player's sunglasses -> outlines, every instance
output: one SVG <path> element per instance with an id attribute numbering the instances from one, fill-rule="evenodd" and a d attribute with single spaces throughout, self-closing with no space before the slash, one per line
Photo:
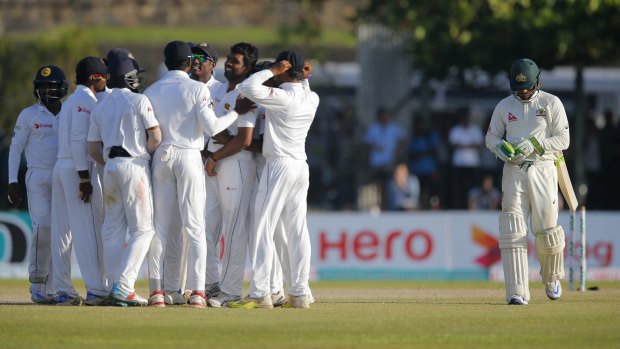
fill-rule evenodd
<path id="1" fill-rule="evenodd" d="M 206 55 L 196 54 L 192 54 L 192 60 L 197 60 L 201 63 L 208 61 L 214 62 L 214 60 L 210 57 Z"/>

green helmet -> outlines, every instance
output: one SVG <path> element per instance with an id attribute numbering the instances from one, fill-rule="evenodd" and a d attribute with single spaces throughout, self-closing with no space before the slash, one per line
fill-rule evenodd
<path id="1" fill-rule="evenodd" d="M 530 89 L 537 89 L 539 85 L 540 70 L 534 61 L 526 58 L 518 59 L 512 64 L 509 75 L 510 85 L 511 90 Z"/>

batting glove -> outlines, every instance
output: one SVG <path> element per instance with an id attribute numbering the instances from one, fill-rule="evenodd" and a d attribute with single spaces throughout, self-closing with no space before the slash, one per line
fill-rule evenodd
<path id="1" fill-rule="evenodd" d="M 519 158 L 522 157 L 524 158 L 527 157 L 535 151 L 540 155 L 544 155 L 544 150 L 538 141 L 535 137 L 530 137 L 529 139 L 525 139 L 514 145 L 515 151 L 518 155 Z"/>
<path id="2" fill-rule="evenodd" d="M 515 150 L 513 146 L 511 144 L 504 140 L 503 140 L 497 144 L 495 154 L 497 158 L 505 162 L 510 161 L 515 155 Z"/>

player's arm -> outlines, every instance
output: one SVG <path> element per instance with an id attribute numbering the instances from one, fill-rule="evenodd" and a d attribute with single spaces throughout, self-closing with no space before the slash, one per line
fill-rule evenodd
<path id="1" fill-rule="evenodd" d="M 490 123 L 485 138 L 485 144 L 488 149 L 494 154 L 496 153 L 496 148 L 498 144 L 502 141 L 505 133 L 505 125 L 501 117 L 501 113 L 499 105 L 497 105 L 492 115 Z"/>
<path id="2" fill-rule="evenodd" d="M 273 68 L 282 62 L 278 62 L 274 67 L 257 72 L 246 79 L 238 86 L 242 95 L 243 95 L 254 102 L 271 110 L 276 110 L 287 107 L 289 104 L 291 99 L 288 92 L 280 88 L 264 86 L 263 83 L 274 76 Z M 277 72 L 280 70 L 274 70 Z"/>
<path id="3" fill-rule="evenodd" d="M 154 126 L 147 129 L 148 138 L 147 145 L 147 150 L 152 154 L 160 144 L 162 139 L 161 135 L 161 131 L 159 125 L 155 126 Z"/>
<path id="4" fill-rule="evenodd" d="M 239 152 L 247 147 L 251 144 L 253 135 L 253 127 L 239 127 L 237 135 L 231 138 L 226 144 L 211 155 L 207 160 L 206 166 L 205 168 L 209 176 L 213 176 L 217 174 L 214 169 L 217 162 L 225 158 L 233 155 Z"/>
<path id="5" fill-rule="evenodd" d="M 28 128 L 26 120 L 27 116 L 22 112 L 18 117 L 14 130 L 9 152 L 8 171 L 9 186 L 8 189 L 8 201 L 15 207 L 19 206 L 23 198 L 20 187 L 18 183 L 18 175 L 21 162 L 21 157 L 29 138 L 30 129 Z"/>
<path id="6" fill-rule="evenodd" d="M 90 124 L 90 111 L 95 104 L 90 102 L 86 108 L 79 108 L 80 111 L 74 110 L 70 112 L 72 119 L 70 134 L 70 146 L 74 163 L 80 180 L 79 185 L 80 199 L 85 203 L 89 203 L 93 188 L 90 182 L 89 163 L 87 155 L 88 154 L 87 145 L 87 135 Z"/>
<path id="7" fill-rule="evenodd" d="M 208 88 L 203 84 L 200 89 L 197 98 L 197 102 L 195 108 L 195 112 L 199 122 L 204 132 L 211 136 L 215 135 L 227 128 L 235 122 L 239 114 L 234 110 L 223 116 L 218 118 L 214 112 Z"/>
<path id="8" fill-rule="evenodd" d="M 92 119 L 89 126 L 87 140 L 87 149 L 88 153 L 94 161 L 102 165 L 105 165 L 105 160 L 103 154 L 103 145 L 101 141 L 100 134 L 100 130 L 98 126 L 97 119 L 97 108 L 92 112 L 91 117 Z"/>
<path id="9" fill-rule="evenodd" d="M 570 142 L 570 136 L 568 119 L 563 105 L 559 98 L 555 98 L 552 104 L 547 107 L 547 112 L 550 118 L 550 137 L 545 139 L 538 140 L 542 148 L 546 152 L 556 152 L 568 149 Z"/>
<path id="10" fill-rule="evenodd" d="M 102 143 L 99 141 L 90 141 L 90 139 L 87 143 L 88 154 L 91 156 L 93 160 L 102 165 L 105 165 L 105 161 L 103 155 L 102 147 Z"/>

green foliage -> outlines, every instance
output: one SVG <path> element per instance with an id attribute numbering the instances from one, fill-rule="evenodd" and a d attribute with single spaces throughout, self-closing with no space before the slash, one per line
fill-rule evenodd
<path id="1" fill-rule="evenodd" d="M 96 49 L 94 44 L 85 38 L 82 31 L 76 28 L 70 28 L 62 31 L 51 31 L 31 36 L 27 38 L 20 38 L 4 37 L 0 38 L 0 103 L 3 107 L 0 111 L 0 128 L 11 130 L 21 110 L 35 102 L 32 81 L 38 68 L 47 64 L 53 64 L 59 66 L 65 73 L 69 81 L 74 81 L 76 63 L 82 58 L 88 55 L 96 55 Z"/>

